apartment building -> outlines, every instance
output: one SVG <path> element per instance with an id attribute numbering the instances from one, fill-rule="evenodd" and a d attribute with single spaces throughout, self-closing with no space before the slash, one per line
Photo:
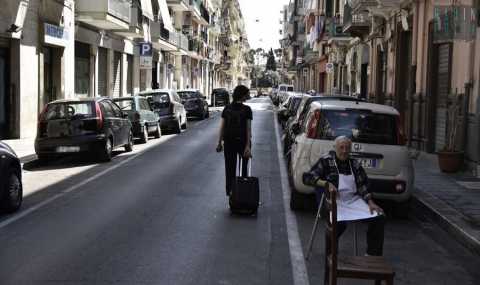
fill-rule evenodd
<path id="1" fill-rule="evenodd" d="M 306 50 L 293 56 L 289 67 L 296 69 L 295 81 L 298 89 L 305 91 L 311 89 L 324 93 L 341 93 L 364 98 L 372 102 L 394 106 L 400 111 L 403 124 L 410 146 L 432 153 L 444 148 L 448 139 L 452 134 L 449 122 L 457 121 L 459 125 L 455 139 L 456 147 L 465 152 L 465 163 L 475 170 L 480 164 L 479 132 L 480 126 L 479 104 L 480 56 L 479 1 L 465 0 L 452 1 L 446 0 L 395 1 L 391 0 L 291 0 L 298 15 L 300 6 L 305 10 Z M 282 45 L 284 51 L 303 44 L 299 37 L 293 37 L 293 41 Z M 448 110 L 454 106 L 458 106 L 459 114 L 454 118 Z M 288 24 L 296 24 L 290 16 Z M 296 32 L 301 32 L 297 25 Z"/>
<path id="2" fill-rule="evenodd" d="M 238 0 L 61 0 L 6 0 L 0 12 L 0 139 L 34 137 L 36 133 L 37 116 L 47 102 L 65 98 L 104 96 L 113 97 L 128 96 L 144 90 L 162 88 L 197 88 L 209 97 L 214 87 L 231 87 L 243 78 L 248 78 L 248 69 L 243 62 L 247 43 Z M 140 63 L 140 46 L 144 43 L 151 44 L 153 50 L 151 65 Z M 238 47 L 230 55 L 226 50 L 233 46 Z M 230 36 L 241 34 L 241 41 Z M 236 26 L 233 30 L 223 25 Z M 229 65 L 227 58 L 234 63 Z"/>

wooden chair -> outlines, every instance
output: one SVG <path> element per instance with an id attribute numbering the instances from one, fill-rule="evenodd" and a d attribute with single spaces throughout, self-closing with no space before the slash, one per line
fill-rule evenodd
<path id="1" fill-rule="evenodd" d="M 375 280 L 375 285 L 380 285 L 382 280 L 385 280 L 387 285 L 393 285 L 393 282 L 395 273 L 392 267 L 387 263 L 383 257 L 379 256 L 338 256 L 337 233 L 337 217 L 336 192 L 326 194 L 325 202 L 329 212 L 329 218 L 326 219 L 325 244 L 325 273 L 324 284 L 337 285 L 337 278 L 365 279 L 370 280 Z"/>

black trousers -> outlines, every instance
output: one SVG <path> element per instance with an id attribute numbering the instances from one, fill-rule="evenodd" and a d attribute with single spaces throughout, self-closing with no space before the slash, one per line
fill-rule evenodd
<path id="1" fill-rule="evenodd" d="M 242 157 L 246 146 L 245 142 L 237 140 L 225 140 L 224 143 L 225 170 L 226 172 L 226 192 L 228 196 L 235 184 L 235 180 L 237 168 L 237 156 L 239 155 Z M 247 176 L 248 162 L 249 159 L 242 158 L 242 170 L 242 176 Z"/>
<path id="2" fill-rule="evenodd" d="M 367 254 L 373 256 L 383 256 L 384 232 L 385 220 L 385 216 L 381 215 L 376 217 L 363 220 L 361 221 L 368 224 L 367 235 Z M 348 221 L 338 221 L 337 224 L 337 244 L 340 237 L 345 231 L 347 227 Z M 330 240 L 326 239 L 327 244 L 325 249 L 330 249 Z"/>

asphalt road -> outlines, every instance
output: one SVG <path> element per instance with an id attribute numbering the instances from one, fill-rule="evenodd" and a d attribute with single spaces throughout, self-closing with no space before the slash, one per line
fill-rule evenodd
<path id="1" fill-rule="evenodd" d="M 273 108 L 268 99 L 253 99 L 249 103 L 254 110 L 253 131 L 253 172 L 260 180 L 262 204 L 257 217 L 242 217 L 230 215 L 224 188 L 224 171 L 223 156 L 214 151 L 217 137 L 219 112 L 214 113 L 210 120 L 190 122 L 188 130 L 179 135 L 165 135 L 162 139 L 136 146 L 136 151 L 128 154 L 119 152 L 111 163 L 96 164 L 82 158 L 71 158 L 46 165 L 39 165 L 33 162 L 24 166 L 28 196 L 21 211 L 13 215 L 0 217 L 0 284 L 281 284 L 321 284 L 323 276 L 322 254 L 323 240 L 321 227 L 310 261 L 306 263 L 308 278 L 302 283 L 302 265 L 297 258 L 303 256 L 300 250 L 295 253 L 295 236 L 291 233 L 294 226 L 304 251 L 313 221 L 314 212 L 291 213 L 289 209 L 285 209 L 279 160 Z M 385 256 L 394 266 L 397 272 L 395 284 L 478 284 L 480 260 L 454 241 L 440 229 L 420 217 L 408 220 L 389 219 L 386 230 Z M 351 227 L 342 238 L 341 253 L 351 252 Z M 361 252 L 364 244 L 363 226 L 359 224 L 358 231 Z M 338 284 L 364 284 L 359 282 L 346 282 Z"/>

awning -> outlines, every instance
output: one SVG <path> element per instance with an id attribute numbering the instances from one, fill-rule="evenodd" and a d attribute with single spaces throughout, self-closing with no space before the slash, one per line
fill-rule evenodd
<path id="1" fill-rule="evenodd" d="M 154 19 L 152 5 L 151 0 L 141 0 L 141 4 L 142 14 L 146 17 L 153 21 Z"/>
<path id="2" fill-rule="evenodd" d="M 168 6 L 166 2 L 166 0 L 157 0 L 160 8 L 160 12 L 163 24 L 165 29 L 171 32 L 175 32 L 175 30 L 173 26 L 172 25 L 171 17 L 169 13 Z"/>

